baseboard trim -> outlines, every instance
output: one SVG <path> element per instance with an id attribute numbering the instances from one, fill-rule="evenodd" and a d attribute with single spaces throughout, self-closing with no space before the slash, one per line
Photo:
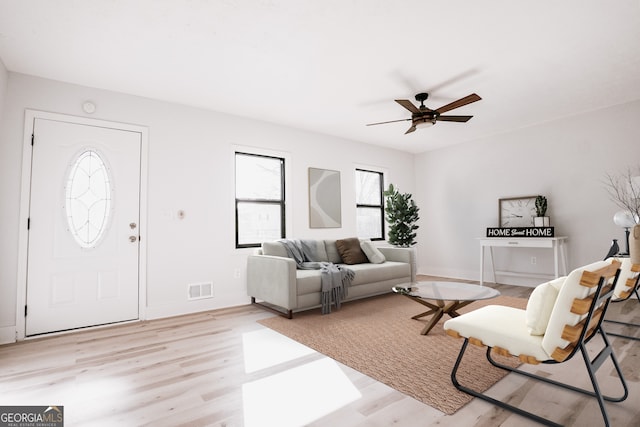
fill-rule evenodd
<path id="1" fill-rule="evenodd" d="M 245 305 L 249 303 L 248 298 L 228 300 L 220 298 L 211 298 L 209 299 L 195 300 L 184 303 L 174 303 L 151 306 L 146 307 L 145 320 L 150 320 L 177 316 L 207 311 L 227 308 L 241 305 Z"/>
<path id="2" fill-rule="evenodd" d="M 532 278 L 530 274 L 513 273 L 507 274 L 503 271 L 496 271 L 497 279 L 498 283 L 515 286 L 534 287 L 553 278 L 553 276 Z M 479 271 L 446 269 L 435 267 L 420 268 L 424 270 L 417 273 L 418 274 L 454 279 L 471 280 L 477 282 L 479 281 Z M 485 283 L 493 283 L 493 273 L 490 271 L 485 271 Z"/>
<path id="3" fill-rule="evenodd" d="M 7 344 L 16 342 L 16 327 L 14 326 L 8 326 L 6 327 L 0 327 L 0 344 Z"/>

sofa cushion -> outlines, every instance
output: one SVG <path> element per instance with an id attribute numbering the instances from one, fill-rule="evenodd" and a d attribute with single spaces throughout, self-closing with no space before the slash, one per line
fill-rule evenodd
<path id="1" fill-rule="evenodd" d="M 383 281 L 401 278 L 406 278 L 410 281 L 411 273 L 411 267 L 408 263 L 387 261 L 381 264 L 375 264 L 367 263 L 347 266 L 355 273 L 355 276 L 351 283 L 351 286 L 356 286 Z M 391 291 L 391 285 L 388 290 Z"/>
<path id="2" fill-rule="evenodd" d="M 297 295 L 302 295 L 321 292 L 321 270 L 296 270 L 296 277 Z"/>
<path id="3" fill-rule="evenodd" d="M 368 260 L 365 254 L 361 249 L 360 242 L 358 238 L 347 238 L 349 239 L 336 240 L 336 245 L 342 259 L 345 264 L 349 264 L 351 265 L 355 264 L 368 263 Z"/>
<path id="4" fill-rule="evenodd" d="M 274 241 L 270 242 L 262 242 L 262 249 L 263 255 L 275 256 L 284 257 L 289 257 L 284 245 L 278 241 Z"/>
<path id="5" fill-rule="evenodd" d="M 366 263 L 348 266 L 348 268 L 354 271 L 355 275 L 350 287 L 358 286 L 362 285 L 366 286 L 371 283 L 386 281 L 404 277 L 410 278 L 411 270 L 409 264 L 401 262 L 386 261 L 385 263 L 379 264 Z M 296 270 L 297 295 L 302 295 L 321 292 L 321 270 Z M 391 290 L 391 286 L 389 286 L 389 291 Z"/>
<path id="6" fill-rule="evenodd" d="M 323 240 L 300 240 L 304 252 L 309 259 L 310 257 L 309 261 L 318 262 L 325 262 L 329 261 L 324 242 Z"/>
<path id="7" fill-rule="evenodd" d="M 364 252 L 370 263 L 378 264 L 386 262 L 386 258 L 370 240 L 364 240 L 359 243 L 363 252 Z"/>

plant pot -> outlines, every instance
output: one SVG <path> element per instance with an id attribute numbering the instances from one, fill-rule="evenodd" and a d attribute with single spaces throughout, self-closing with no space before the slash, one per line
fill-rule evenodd
<path id="1" fill-rule="evenodd" d="M 537 227 L 549 227 L 550 225 L 550 218 L 546 216 L 542 217 L 534 217 L 534 226 Z"/>
<path id="2" fill-rule="evenodd" d="M 640 264 L 640 225 L 636 225 L 631 228 L 629 238 L 629 256 L 632 263 L 636 264 Z"/>

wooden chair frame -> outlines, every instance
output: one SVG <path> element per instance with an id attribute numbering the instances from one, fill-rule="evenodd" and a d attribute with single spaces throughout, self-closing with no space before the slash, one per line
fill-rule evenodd
<path id="1" fill-rule="evenodd" d="M 512 356 L 506 349 L 487 346 L 486 357 L 490 364 L 496 367 L 556 386 L 597 398 L 606 427 L 610 425 L 604 401 L 620 402 L 625 400 L 628 396 L 628 388 L 621 369 L 616 358 L 606 332 L 602 329 L 602 324 L 606 310 L 611 300 L 616 281 L 620 273 L 619 268 L 615 273 L 615 277 L 611 285 L 607 285 L 608 278 L 600 276 L 597 280 L 596 291 L 584 299 L 574 301 L 571 311 L 577 314 L 585 314 L 582 308 L 589 301 L 587 316 L 575 326 L 566 325 L 562 337 L 571 342 L 565 349 L 557 348 L 549 360 L 539 361 L 535 358 L 522 355 L 518 356 L 522 362 L 535 364 L 539 363 L 552 364 L 563 363 L 571 358 L 580 351 L 594 391 L 577 387 L 504 365 L 496 361 L 491 355 L 491 351 L 504 356 Z M 457 377 L 458 370 L 469 343 L 484 346 L 481 341 L 472 337 L 467 338 L 463 337 L 464 341 L 451 374 L 452 382 L 457 389 L 495 405 L 547 426 L 561 426 L 552 421 L 499 400 L 461 384 Z M 603 395 L 596 377 L 596 372 L 607 359 L 611 360 L 616 370 L 623 389 L 623 395 L 616 397 Z M 585 345 L 598 333 L 602 338 L 604 345 L 598 354 L 591 360 Z M 590 272 L 584 271 L 580 284 L 586 286 L 593 286 L 593 278 L 585 277 Z M 450 335 L 455 336 L 455 331 Z"/>
<path id="2" fill-rule="evenodd" d="M 635 295 L 637 301 L 640 303 L 640 296 L 637 289 L 640 287 L 640 273 L 635 278 L 631 277 L 627 279 L 627 285 L 629 289 L 626 292 L 622 293 L 620 298 L 611 300 L 612 303 L 617 303 L 626 301 Z M 608 319 L 604 319 L 604 322 L 617 324 L 627 326 L 640 327 L 640 324 Z M 607 332 L 608 335 L 626 338 L 631 340 L 640 341 L 640 337 L 631 336 L 619 333 Z M 640 264 L 631 264 L 631 271 L 635 273 L 640 272 Z"/>

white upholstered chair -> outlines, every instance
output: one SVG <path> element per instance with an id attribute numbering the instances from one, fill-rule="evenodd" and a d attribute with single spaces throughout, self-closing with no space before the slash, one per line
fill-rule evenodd
<path id="1" fill-rule="evenodd" d="M 640 296 L 638 292 L 640 285 L 640 264 L 633 264 L 629 258 L 613 258 L 621 263 L 621 271 L 614 290 L 614 294 L 612 299 L 612 303 L 619 303 L 635 297 L 636 301 L 640 304 Z M 611 315 L 603 321 L 610 323 L 634 327 L 640 327 L 640 324 L 627 322 L 611 319 Z M 621 333 L 617 333 L 607 330 L 607 335 L 622 337 L 640 342 L 640 338 L 632 335 L 626 335 Z"/>
<path id="2" fill-rule="evenodd" d="M 628 389 L 608 338 L 601 326 L 615 286 L 621 263 L 615 259 L 597 262 L 574 270 L 567 276 L 542 284 L 535 288 L 529 299 L 526 310 L 503 306 L 489 305 L 444 322 L 445 332 L 451 336 L 465 339 L 451 374 L 452 381 L 455 387 L 467 393 L 546 425 L 559 425 L 550 420 L 493 398 L 459 383 L 457 372 L 469 343 L 487 347 L 486 357 L 491 364 L 499 368 L 594 397 L 598 400 L 605 424 L 609 423 L 604 401 L 621 402 L 628 396 Z M 583 389 L 501 364 L 492 357 L 492 352 L 504 356 L 515 356 L 523 363 L 534 364 L 557 364 L 567 361 L 577 354 L 581 354 L 594 390 Z M 607 359 L 611 360 L 624 390 L 619 398 L 602 395 L 595 373 Z M 588 355 L 586 345 L 598 332 L 602 336 L 603 348 L 592 361 Z"/>

